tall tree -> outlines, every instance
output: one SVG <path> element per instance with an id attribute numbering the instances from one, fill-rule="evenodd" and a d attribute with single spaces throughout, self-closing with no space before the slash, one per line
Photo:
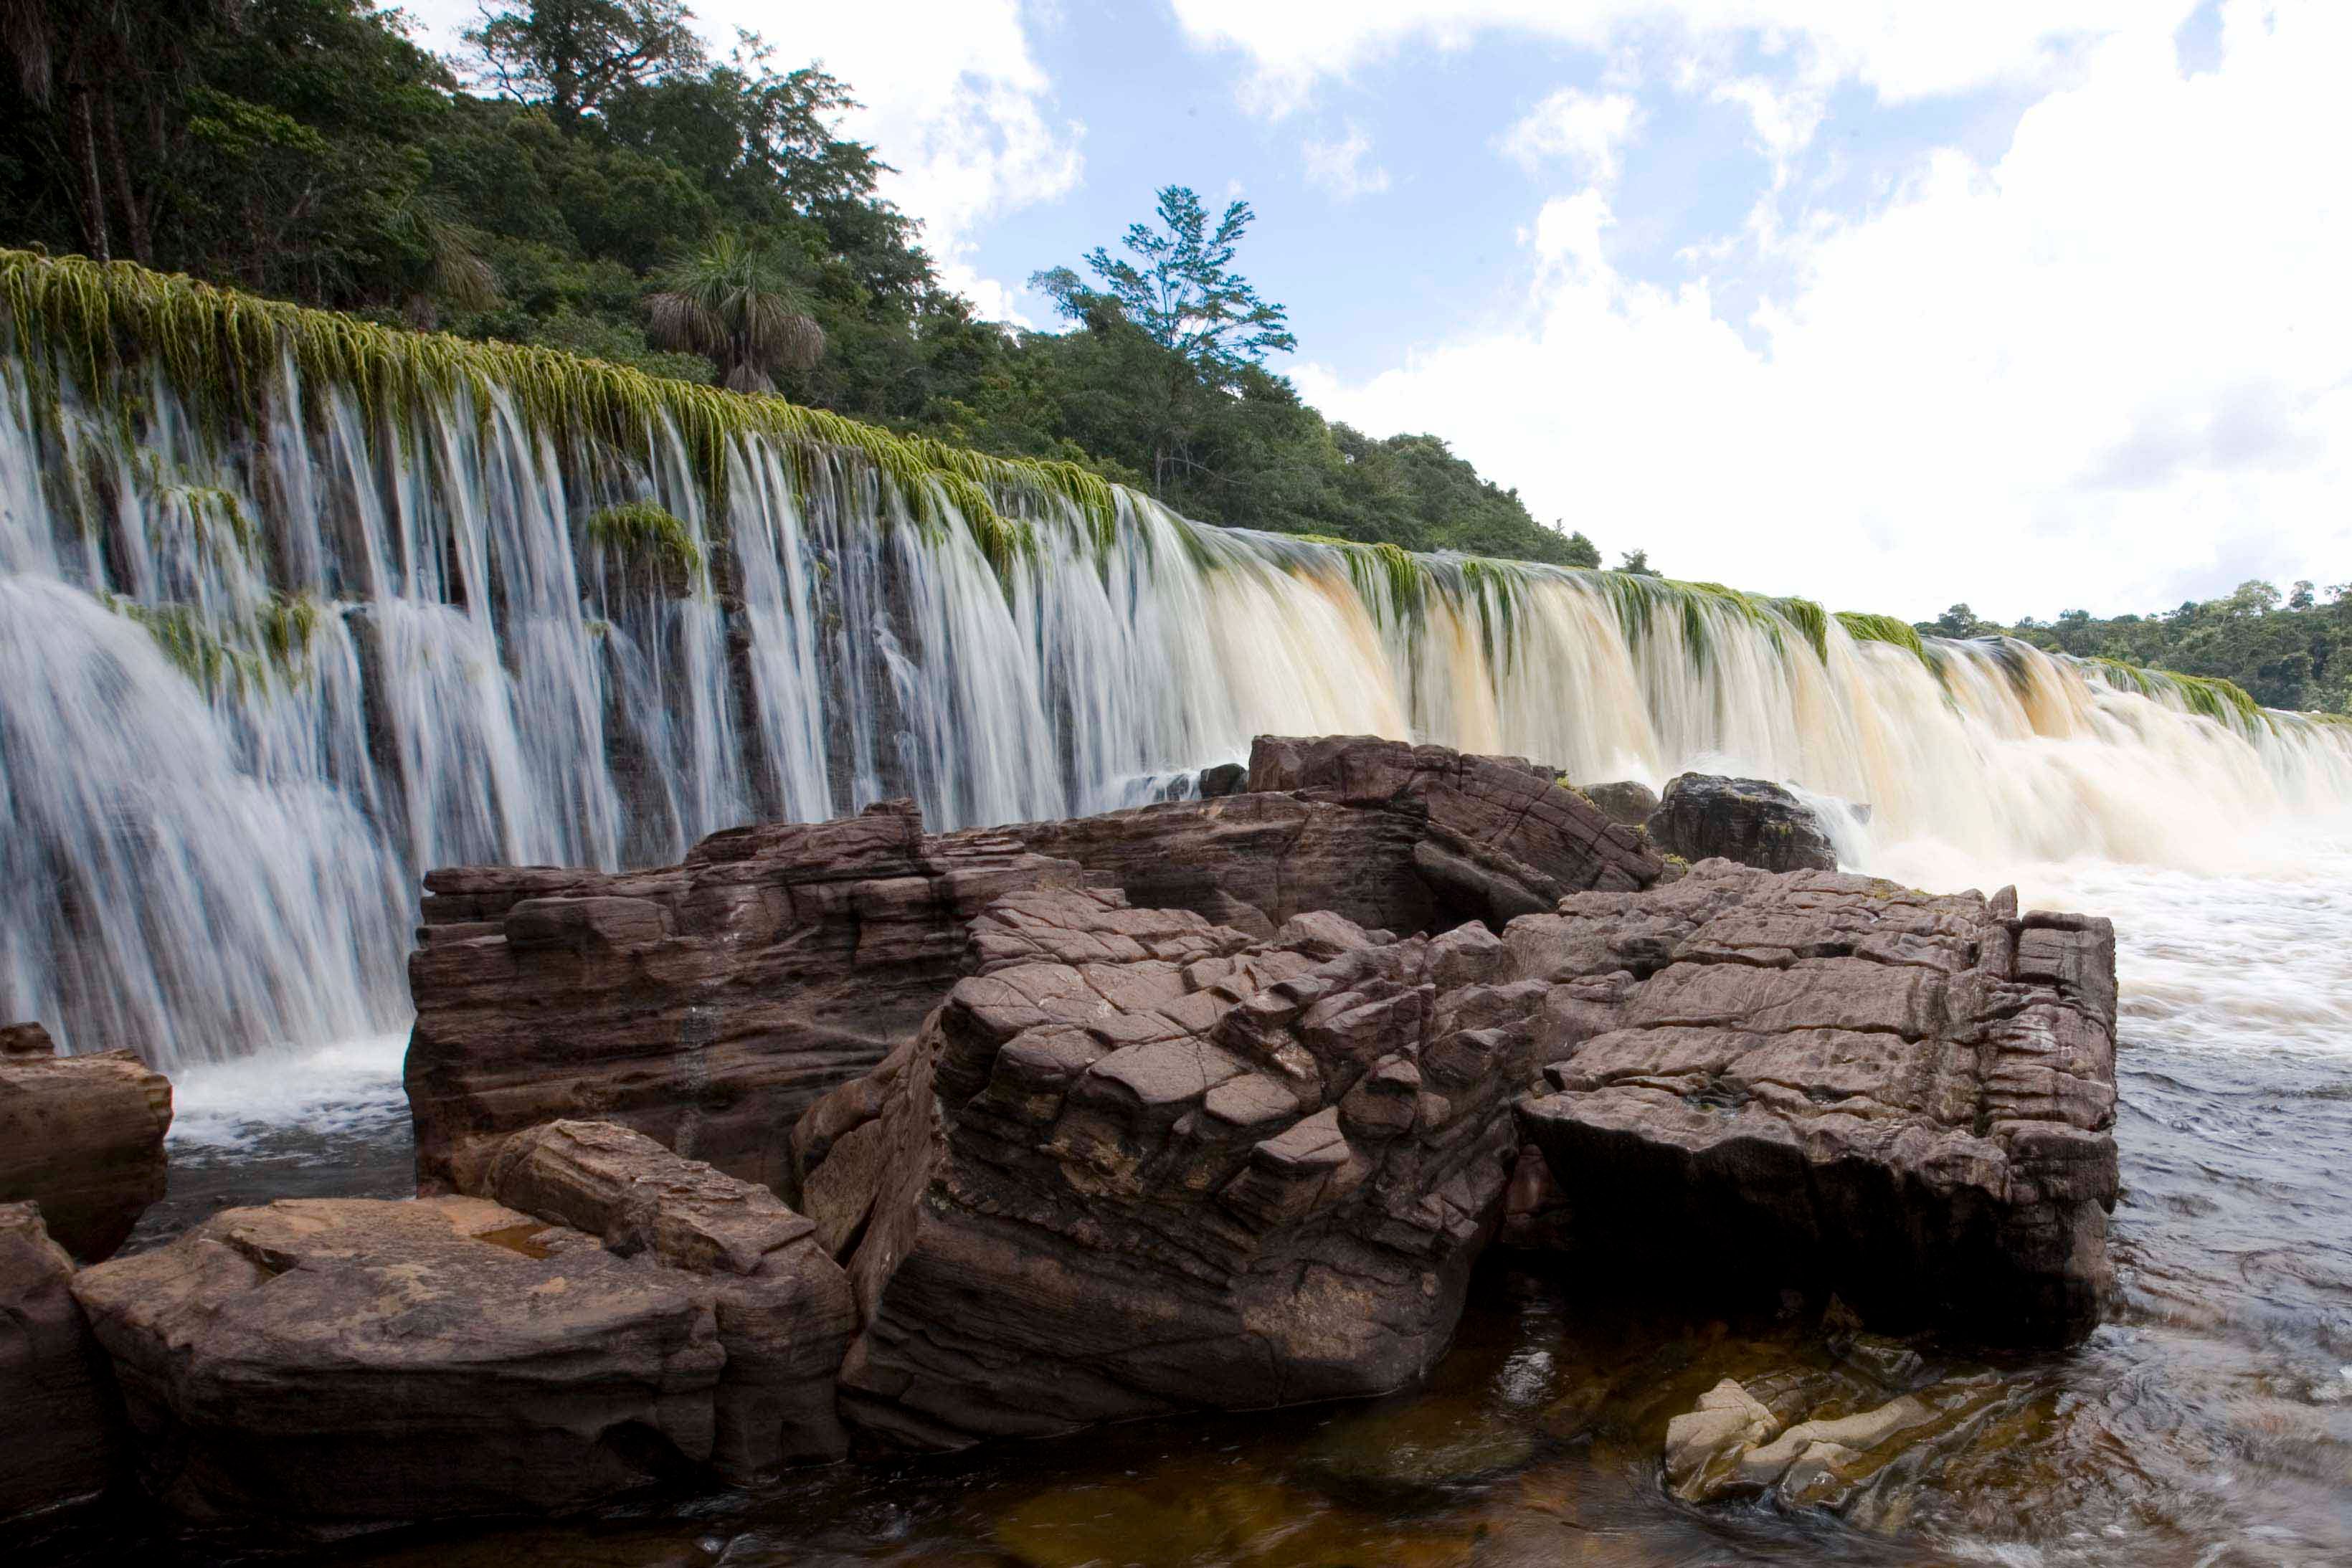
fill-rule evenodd
<path id="1" fill-rule="evenodd" d="M 777 371 L 813 366 L 824 350 L 824 331 L 809 315 L 785 266 L 778 256 L 731 234 L 721 234 L 701 251 L 669 267 L 657 276 L 662 287 L 647 298 L 651 339 L 657 347 L 705 355 L 715 362 L 719 384 L 740 392 L 772 392 Z"/>
<path id="2" fill-rule="evenodd" d="M 1159 228 L 1145 223 L 1131 224 L 1122 243 L 1136 259 L 1116 258 L 1099 246 L 1085 258 L 1121 312 L 1161 346 L 1181 356 L 1218 386 L 1232 387 L 1248 365 L 1261 364 L 1268 352 L 1292 350 L 1297 340 L 1286 326 L 1286 308 L 1263 300 L 1253 285 L 1232 268 L 1238 245 L 1255 215 L 1246 201 L 1231 202 L 1212 231 L 1200 196 L 1188 187 L 1171 185 L 1158 192 Z M 1055 298 L 1066 315 L 1086 320 L 1091 295 L 1073 270 L 1064 267 L 1035 275 L 1032 285 Z"/>
<path id="3" fill-rule="evenodd" d="M 62 141 L 38 123 L 17 128 L 28 141 L 46 142 L 49 158 L 62 164 L 88 254 L 104 261 L 112 256 L 112 211 L 120 215 L 132 255 L 143 263 L 153 261 L 150 215 L 132 174 L 134 162 L 152 162 L 164 156 L 162 104 L 184 63 L 187 43 L 215 26 L 235 20 L 241 0 L 0 0 L 0 42 L 15 62 L 22 95 L 37 110 L 62 109 Z M 146 147 L 133 141 L 144 130 Z"/>
<path id="4" fill-rule="evenodd" d="M 529 0 L 529 4 L 483 7 L 482 24 L 464 36 L 478 52 L 483 69 L 509 95 L 527 102 L 543 102 L 561 124 L 574 126 L 618 89 L 701 68 L 705 54 L 682 0 Z"/>

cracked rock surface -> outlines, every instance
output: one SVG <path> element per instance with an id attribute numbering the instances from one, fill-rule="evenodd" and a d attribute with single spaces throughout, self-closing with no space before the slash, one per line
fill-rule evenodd
<path id="1" fill-rule="evenodd" d="M 2014 894 L 1930 896 L 1873 879 L 1820 872 L 1776 875 L 1716 860 L 1675 884 L 1639 894 L 1583 894 L 1507 930 L 1510 974 L 1547 986 L 1537 1049 L 1553 1092 L 1520 1106 L 1520 1124 L 1573 1210 L 1577 1242 L 1635 1266 L 1754 1286 L 1833 1290 L 1876 1327 L 1940 1327 L 1986 1343 L 2064 1343 L 2089 1332 L 2112 1283 L 2105 1222 L 2116 1198 L 2114 932 L 2102 918 L 2016 912 Z"/>
<path id="2" fill-rule="evenodd" d="M 479 1194 L 414 1200 L 290 1200 L 223 1212 L 165 1247 L 83 1270 L 71 1284 L 124 1394 L 144 1485 L 165 1505 L 194 1522 L 256 1521 L 299 1537 L 326 1538 L 404 1521 L 568 1511 L 703 1469 L 745 1483 L 796 1460 L 840 1458 L 847 1445 L 835 1412 L 833 1379 L 855 1318 L 845 1275 L 815 1240 L 815 1227 L 767 1191 L 670 1153 L 642 1134 L 611 1124 L 560 1122 L 505 1139 L 477 1167 Z"/>
<path id="3" fill-rule="evenodd" d="M 1508 1105 L 1527 1074 L 1539 986 L 1498 983 L 1503 946 L 1482 926 L 1400 941 L 1327 914 L 1294 920 L 1264 943 L 1185 911 L 1136 910 L 1115 890 L 1015 894 L 974 921 L 975 975 L 961 982 L 903 1056 L 811 1109 L 797 1130 L 810 1203 L 848 1260 L 864 1322 L 841 1375 L 844 1417 L 890 1443 L 924 1448 L 1066 1430 L 1096 1421 L 1194 1408 L 1245 1408 L 1388 1391 L 1426 1372 L 1451 1339 L 1470 1264 L 1492 1225 L 1517 1141 Z"/>
<path id="4" fill-rule="evenodd" d="M 967 919 L 986 901 L 1015 889 L 1081 882 L 1078 867 L 1035 854 L 1000 832 L 926 835 L 913 803 L 894 800 L 836 821 L 734 829 L 703 840 L 679 866 L 616 874 L 541 867 L 462 867 L 431 873 L 409 982 L 417 1010 L 404 1076 L 415 1125 L 419 1181 L 440 1191 L 473 1183 L 472 1163 L 500 1137 L 551 1119 L 578 1118 L 622 1123 L 732 1175 L 776 1186 L 788 1176 L 784 1134 L 803 1108 L 828 1089 L 864 1073 L 913 1032 L 961 972 Z"/>

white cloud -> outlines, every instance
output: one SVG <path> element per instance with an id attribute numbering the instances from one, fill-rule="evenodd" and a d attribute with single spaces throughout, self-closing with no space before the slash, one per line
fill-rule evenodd
<path id="1" fill-rule="evenodd" d="M 702 32 L 719 54 L 732 47 L 737 26 L 764 33 L 783 69 L 814 59 L 850 86 L 863 106 L 844 120 L 844 133 L 876 145 L 895 172 L 883 176 L 882 193 L 925 225 L 926 242 L 950 284 L 976 298 L 985 315 L 1009 310 L 1015 291 L 976 274 L 969 264 L 978 229 L 1007 212 L 1063 195 L 1076 186 L 1082 172 L 1081 125 L 1054 116 L 1052 85 L 1032 51 L 1020 0 L 905 0 L 890 5 L 797 7 L 783 16 L 770 0 L 698 0 L 694 8 Z M 410 0 L 405 8 L 425 26 L 425 43 L 448 52 L 478 16 L 475 0 Z"/>
<path id="2" fill-rule="evenodd" d="M 1533 172 L 1553 159 L 1566 161 L 1583 182 L 1596 185 L 1613 184 L 1621 169 L 1622 149 L 1640 124 L 1641 114 L 1633 97 L 1624 93 L 1594 94 L 1565 88 L 1549 96 L 1497 139 L 1498 150 Z"/>
<path id="3" fill-rule="evenodd" d="M 1555 0 L 1303 0 L 1277 5 L 1260 0 L 1171 0 L 1175 15 L 1195 47 L 1238 51 L 1253 68 L 1244 99 L 1274 116 L 1299 108 L 1322 80 L 1415 50 L 1456 51 L 1485 32 L 1506 30 L 1605 51 L 1635 35 L 1716 42 L 1738 37 L 1765 52 L 1803 55 L 1803 75 L 1859 79 L 1891 102 L 2043 77 L 2073 38 L 2100 36 L 2127 26 L 2177 26 L 2197 0 L 1978 0 L 1973 4 L 1897 5 L 1888 0 L 1598 0 L 1572 5 Z"/>
<path id="4" fill-rule="evenodd" d="M 1989 167 L 1950 150 L 1928 156 L 1881 210 L 1804 225 L 1778 246 L 1795 280 L 1757 309 L 1748 338 L 1718 318 L 1706 277 L 1670 287 L 1621 274 L 1601 252 L 1610 203 L 1594 188 L 1548 203 L 1521 238 L 1536 279 L 1519 320 L 1430 350 L 1363 382 L 1307 366 L 1300 387 L 1329 413 L 1371 431 L 1439 429 L 1485 472 L 1613 550 L 1642 545 L 1670 571 L 1919 616 L 1960 598 L 2001 617 L 2067 608 L 2147 609 L 2252 575 L 2342 580 L 2352 544 L 2352 292 L 2343 286 L 2352 207 L 2332 160 L 2352 139 L 2352 96 L 2341 91 L 2339 62 L 2352 56 L 2352 8 L 2325 0 L 2232 0 L 2217 70 L 2184 78 L 2165 22 L 2111 37 L 2086 53 L 2069 84 L 2024 112 L 2009 150 Z"/>
<path id="5" fill-rule="evenodd" d="M 1349 201 L 1362 195 L 1385 192 L 1391 182 L 1386 170 L 1376 163 L 1366 164 L 1372 148 L 1369 137 L 1351 122 L 1343 137 L 1334 140 L 1309 140 L 1302 149 L 1308 180 L 1340 202 Z"/>

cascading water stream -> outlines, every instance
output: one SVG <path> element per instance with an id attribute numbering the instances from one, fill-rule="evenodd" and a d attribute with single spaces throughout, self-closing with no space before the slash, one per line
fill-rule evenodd
<path id="1" fill-rule="evenodd" d="M 483 376 L 405 398 L 278 353 L 246 417 L 221 419 L 137 344 L 93 371 L 25 318 L 0 365 L 0 1016 L 43 1019 L 72 1049 L 130 1045 L 167 1067 L 391 1031 L 406 1014 L 400 967 L 418 875 L 431 865 L 475 861 L 643 865 L 677 859 L 698 837 L 759 814 L 812 820 L 908 793 L 939 829 L 1097 811 L 1151 798 L 1180 772 L 1244 756 L 1254 733 L 1377 733 L 1540 758 L 1588 781 L 1702 768 L 1777 778 L 1874 810 L 1842 831 L 1858 863 L 2011 865 L 2081 856 L 2197 867 L 2271 818 L 2352 804 L 2352 732 L 2295 716 L 2238 713 L 2190 684 L 2056 660 L 2014 643 L 1893 646 L 1790 602 L 1610 574 L 1402 553 L 1193 525 L 1122 490 L 1101 517 L 1051 489 L 1000 485 L 988 498 L 1034 546 L 995 550 L 971 497 L 846 445 L 745 428 L 697 434 L 658 406 L 619 438 L 603 409 L 571 421 Z M 660 550 L 616 547 L 597 519 L 648 503 L 676 528 Z"/>

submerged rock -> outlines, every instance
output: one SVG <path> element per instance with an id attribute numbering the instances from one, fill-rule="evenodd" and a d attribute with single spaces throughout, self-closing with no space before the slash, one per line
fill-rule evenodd
<path id="1" fill-rule="evenodd" d="M 746 1481 L 794 1459 L 839 1458 L 846 1445 L 833 1406 L 832 1377 L 855 1320 L 845 1276 L 815 1242 L 814 1227 L 771 1195 L 609 1124 L 562 1123 L 513 1135 L 485 1154 L 471 1179 L 504 1201 L 457 1196 L 414 1200 L 290 1200 L 222 1213 L 164 1248 L 82 1271 L 73 1286 L 126 1396 L 144 1481 L 161 1501 L 191 1521 L 255 1523 L 319 1538 L 406 1521 L 570 1511 L 664 1480 L 706 1472 Z"/>
<path id="2" fill-rule="evenodd" d="M 814 1194 L 859 1138 L 874 1140 L 830 1229 L 856 1242 L 848 1268 L 866 1320 L 842 1373 L 843 1414 L 854 1424 L 905 1447 L 954 1448 L 988 1437 L 1044 1435 L 1108 1419 L 1200 1408 L 1244 1408 L 1390 1391 L 1426 1373 L 1451 1338 L 1470 1266 L 1494 1219 L 1517 1141 L 1507 1108 L 1528 1073 L 1529 1021 L 1541 988 L 1492 984 L 1502 947 L 1486 931 L 1397 941 L 1327 915 L 1297 920 L 1264 944 L 1185 911 L 1135 910 L 1114 891 L 1016 894 L 974 922 L 975 976 L 961 982 L 877 1090 L 844 1089 L 804 1116 L 798 1134 Z"/>
<path id="3" fill-rule="evenodd" d="M 112 1478 L 120 1448 L 116 1402 L 100 1351 L 70 1291 L 75 1268 L 68 1253 L 48 1237 L 35 1204 L 20 1202 L 0 1205 L 0 1410 L 6 1411 L 11 1435 L 0 1444 L 0 1544 L 16 1543 L 47 1531 L 100 1496 Z"/>
<path id="4" fill-rule="evenodd" d="M 1563 902 L 1560 914 L 1514 921 L 1504 937 L 1514 975 L 1548 986 L 1538 1049 L 1555 1092 L 1520 1106 L 1520 1123 L 1574 1211 L 1577 1246 L 1717 1294 L 1790 1286 L 1839 1293 L 1875 1326 L 1932 1325 L 1987 1343 L 2064 1343 L 2090 1331 L 2112 1284 L 2105 1221 L 2118 1191 L 2114 1122 L 2114 933 L 2105 919 L 2016 912 L 2013 894 L 1932 897 L 1871 879 L 1820 873 L 1777 875 L 1715 862 L 1675 884 L 1639 894 L 1587 894 Z"/>
<path id="5" fill-rule="evenodd" d="M 61 1057 L 38 1023 L 7 1025 L 0 1048 L 0 1203 L 31 1201 L 38 1207 L 49 1238 L 83 1262 L 107 1258 L 122 1243 L 148 1207 L 163 1197 L 168 1175 L 164 1141 L 173 1114 L 171 1082 L 126 1050 Z"/>
<path id="6" fill-rule="evenodd" d="M 441 1190 L 471 1185 L 467 1162 L 508 1133 L 566 1116 L 619 1122 L 732 1175 L 776 1186 L 789 1178 L 785 1134 L 801 1110 L 828 1089 L 862 1074 L 912 1033 L 961 971 L 966 920 L 987 900 L 1014 889 L 1078 883 L 1083 873 L 998 833 L 926 835 L 913 804 L 901 800 L 830 823 L 768 825 L 712 834 L 677 867 L 614 875 L 547 868 L 469 867 L 431 873 L 409 981 L 418 1013 L 405 1065 L 421 1183 Z"/>
<path id="7" fill-rule="evenodd" d="M 1837 870 L 1834 848 L 1814 812 L 1787 789 L 1768 781 L 1685 773 L 1669 781 L 1660 804 L 1646 822 L 1648 839 L 1658 849 L 1694 862 L 1719 857 L 1767 871 Z"/>

